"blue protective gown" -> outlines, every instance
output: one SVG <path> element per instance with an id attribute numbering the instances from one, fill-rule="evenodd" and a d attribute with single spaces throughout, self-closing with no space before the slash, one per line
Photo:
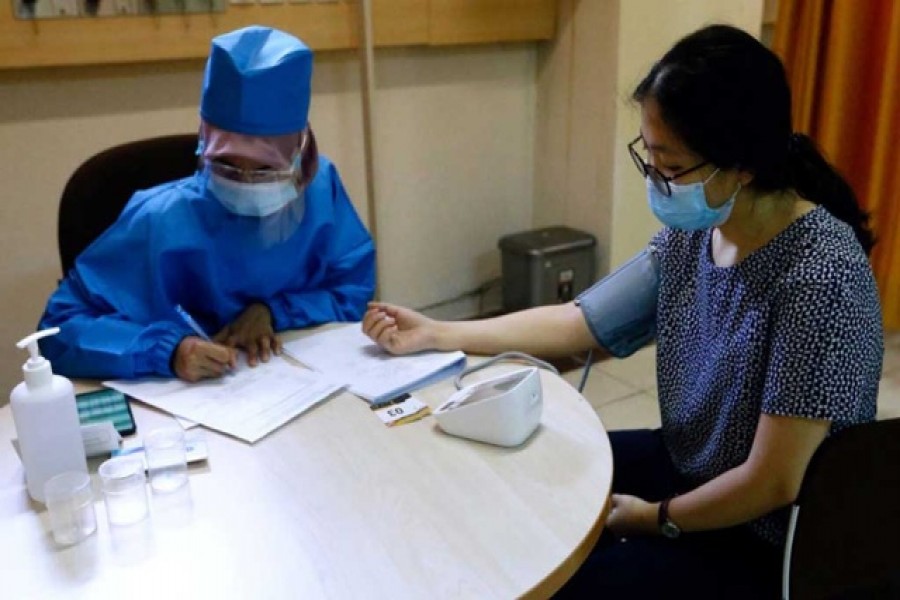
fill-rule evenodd
<path id="1" fill-rule="evenodd" d="M 334 166 L 321 155 L 317 174 L 306 190 L 305 211 L 301 224 L 286 241 L 265 244 L 258 219 L 231 214 L 205 190 L 203 175 L 196 175 L 134 194 L 117 221 L 82 253 L 48 303 L 39 328 L 60 326 L 60 334 L 41 341 L 42 352 L 53 364 L 55 372 L 72 377 L 107 378 L 135 378 L 145 376 L 174 376 L 171 366 L 173 352 L 184 337 L 194 334 L 173 309 L 180 303 L 211 336 L 237 318 L 252 303 L 263 302 L 270 308 L 276 332 L 328 322 L 360 320 L 375 288 L 375 246 L 349 200 Z"/>

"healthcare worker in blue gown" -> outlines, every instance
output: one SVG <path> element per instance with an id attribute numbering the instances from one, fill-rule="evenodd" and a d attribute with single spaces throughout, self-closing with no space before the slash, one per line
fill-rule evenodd
<path id="1" fill-rule="evenodd" d="M 255 25 L 214 38 L 202 88 L 198 170 L 193 176 L 135 193 L 116 222 L 82 253 L 48 303 L 39 328 L 60 326 L 60 335 L 42 341 L 42 350 L 58 372 L 72 377 L 115 378 L 174 376 L 190 381 L 219 376 L 235 365 L 241 351 L 252 367 L 282 350 L 276 332 L 334 321 L 359 321 L 374 291 L 375 259 L 373 242 L 351 204 L 334 165 L 318 152 L 308 121 L 313 52 L 298 39 L 280 31 Z M 180 305 L 212 339 L 208 341 L 193 331 L 175 309 Z"/>

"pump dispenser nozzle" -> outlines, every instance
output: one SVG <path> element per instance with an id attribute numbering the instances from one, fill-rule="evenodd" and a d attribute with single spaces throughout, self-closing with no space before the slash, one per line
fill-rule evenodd
<path id="1" fill-rule="evenodd" d="M 51 365 L 40 353 L 38 342 L 42 338 L 57 334 L 61 331 L 57 326 L 36 332 L 22 339 L 16 344 L 19 349 L 27 349 L 30 355 L 29 359 L 23 366 L 24 380 L 30 391 L 49 384 L 53 376 Z"/>

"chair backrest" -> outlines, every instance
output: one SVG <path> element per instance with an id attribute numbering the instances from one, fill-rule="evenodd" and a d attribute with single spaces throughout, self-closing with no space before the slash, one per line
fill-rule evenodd
<path id="1" fill-rule="evenodd" d="M 197 164 L 197 134 L 179 134 L 146 139 L 119 145 L 96 154 L 78 167 L 68 181 L 61 196 L 58 219 L 58 243 L 63 276 L 71 269 L 77 256 L 115 221 L 134 192 L 187 176 L 195 172 Z"/>
<path id="2" fill-rule="evenodd" d="M 895 592 L 900 570 L 900 418 L 855 426 L 837 433 L 822 444 L 809 464 L 798 499 L 793 506 L 784 563 L 783 597 L 793 600 L 839 597 L 878 597 L 889 589 Z"/>

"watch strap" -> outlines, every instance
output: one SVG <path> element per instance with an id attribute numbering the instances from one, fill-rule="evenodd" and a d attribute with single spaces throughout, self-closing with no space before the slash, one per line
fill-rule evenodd
<path id="1" fill-rule="evenodd" d="M 669 511 L 668 513 L 669 504 L 672 499 L 671 497 L 660 502 L 657 520 L 660 531 L 663 535 L 670 538 L 674 538 L 679 536 L 681 532 L 680 528 L 669 518 Z"/>
<path id="2" fill-rule="evenodd" d="M 658 509 L 658 513 L 657 524 L 661 527 L 668 519 L 668 506 L 672 498 L 667 498 L 661 501 Z"/>

